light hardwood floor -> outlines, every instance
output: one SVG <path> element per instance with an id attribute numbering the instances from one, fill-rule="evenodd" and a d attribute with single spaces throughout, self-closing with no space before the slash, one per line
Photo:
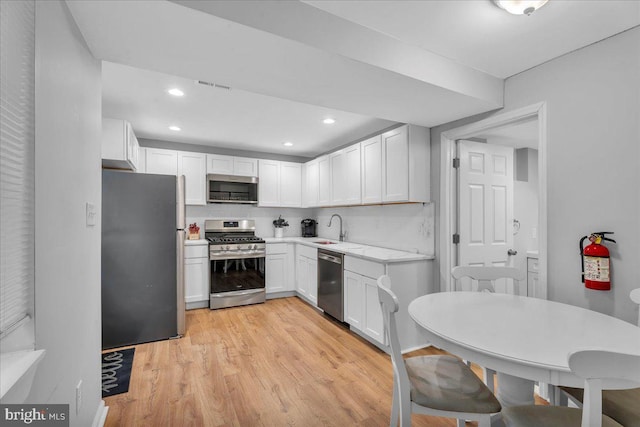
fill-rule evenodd
<path id="1" fill-rule="evenodd" d="M 349 331 L 347 327 L 329 319 L 296 297 L 268 300 L 265 304 L 217 310 L 202 309 L 187 311 L 187 333 L 182 339 L 155 342 L 136 346 L 131 381 L 128 393 L 105 398 L 109 409 L 106 426 L 389 426 L 392 388 L 392 370 L 389 356 Z M 418 415 L 413 415 L 413 426 L 454 426 L 456 420 Z M 407 355 L 435 354 L 444 352 L 430 347 Z"/>

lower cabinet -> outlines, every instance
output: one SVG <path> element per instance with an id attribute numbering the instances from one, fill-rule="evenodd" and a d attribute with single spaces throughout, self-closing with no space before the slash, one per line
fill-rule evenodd
<path id="1" fill-rule="evenodd" d="M 309 249 L 311 256 L 308 256 L 305 250 L 304 253 L 298 253 L 296 257 L 296 290 L 298 294 L 310 302 L 312 305 L 317 306 L 317 296 L 318 292 L 317 285 L 317 259 L 316 250 L 312 248 L 300 246 L 299 248 L 304 250 Z"/>
<path id="2" fill-rule="evenodd" d="M 354 272 L 345 270 L 344 274 L 345 320 L 352 328 L 359 331 L 380 344 L 386 345 L 386 340 L 384 334 L 384 329 L 383 318 L 378 296 L 376 279 L 371 278 Z"/>
<path id="3" fill-rule="evenodd" d="M 294 251 L 294 245 L 289 243 L 267 243 L 266 248 L 265 285 L 267 297 L 270 294 L 294 290 L 294 259 L 293 255 Z"/>
<path id="4" fill-rule="evenodd" d="M 187 245 L 185 248 L 184 273 L 185 289 L 185 298 L 186 308 L 190 309 L 208 307 L 209 303 L 209 269 L 208 244 L 206 242 L 201 245 Z"/>

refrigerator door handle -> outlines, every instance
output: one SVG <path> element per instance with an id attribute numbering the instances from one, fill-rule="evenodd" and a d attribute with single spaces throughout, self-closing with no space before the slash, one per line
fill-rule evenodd
<path id="1" fill-rule="evenodd" d="M 186 328 L 185 309 L 186 307 L 185 294 L 184 249 L 185 245 L 185 230 L 178 230 L 177 233 L 177 332 L 179 336 L 184 336 Z"/>
<path id="2" fill-rule="evenodd" d="M 186 229 L 186 220 L 185 191 L 185 175 L 178 175 L 177 177 L 176 186 L 177 184 L 176 190 L 177 198 L 176 202 L 177 212 L 176 218 L 177 222 L 177 229 L 180 230 Z"/>

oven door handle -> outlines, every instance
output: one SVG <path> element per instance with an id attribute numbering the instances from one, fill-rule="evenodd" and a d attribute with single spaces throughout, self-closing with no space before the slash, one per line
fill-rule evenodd
<path id="1" fill-rule="evenodd" d="M 241 296 L 255 294 L 263 292 L 265 292 L 265 288 L 260 288 L 256 289 L 253 289 L 241 291 L 234 291 L 218 293 L 218 294 L 214 293 L 210 294 L 211 298 L 224 298 L 230 296 Z"/>

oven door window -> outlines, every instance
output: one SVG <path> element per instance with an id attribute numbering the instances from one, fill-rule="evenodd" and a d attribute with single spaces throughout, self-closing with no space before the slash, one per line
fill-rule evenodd
<path id="1" fill-rule="evenodd" d="M 246 258 L 215 260 L 211 260 L 211 292 L 216 293 L 243 290 L 265 288 L 265 257 L 259 257 L 257 258 Z"/>

